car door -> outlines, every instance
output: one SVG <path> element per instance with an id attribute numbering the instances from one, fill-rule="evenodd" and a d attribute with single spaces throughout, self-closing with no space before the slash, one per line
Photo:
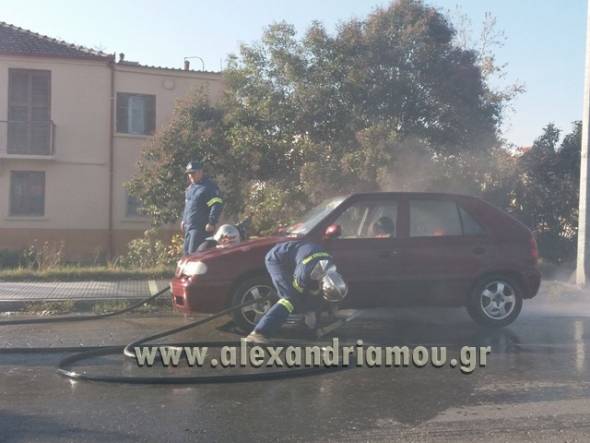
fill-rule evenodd
<path id="1" fill-rule="evenodd" d="M 398 212 L 399 202 L 394 198 L 381 198 L 358 200 L 353 202 L 340 213 L 331 223 L 340 226 L 342 232 L 339 237 L 326 241 L 326 248 L 330 251 L 339 270 L 350 286 L 350 297 L 349 304 L 357 306 L 375 306 L 382 305 L 384 301 L 395 289 L 396 279 L 401 272 L 397 233 Z M 386 221 L 385 226 L 391 226 L 390 232 L 376 232 L 375 227 L 378 220 Z"/>
<path id="2" fill-rule="evenodd" d="M 430 304 L 462 304 L 466 294 L 474 279 L 489 259 L 490 250 L 488 237 L 483 229 L 454 199 L 437 196 L 433 197 L 416 197 L 407 198 L 409 235 L 400 247 L 403 258 L 401 265 L 404 270 L 404 278 L 403 293 L 415 301 Z"/>

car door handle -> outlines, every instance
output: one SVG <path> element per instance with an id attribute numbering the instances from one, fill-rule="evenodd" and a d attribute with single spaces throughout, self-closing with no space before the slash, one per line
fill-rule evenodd
<path id="1" fill-rule="evenodd" d="M 486 249 L 485 248 L 481 246 L 476 246 L 478 247 L 473 248 L 472 252 L 476 255 L 483 255 L 486 251 Z"/>

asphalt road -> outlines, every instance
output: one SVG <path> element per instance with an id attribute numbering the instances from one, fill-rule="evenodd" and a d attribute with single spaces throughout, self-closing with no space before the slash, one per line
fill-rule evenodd
<path id="1" fill-rule="evenodd" d="M 525 304 L 522 316 L 510 328 L 490 333 L 477 328 L 460 309 L 402 309 L 386 312 L 369 312 L 337 332 L 342 341 L 351 343 L 358 339 L 391 345 L 447 346 L 449 355 L 458 357 L 461 346 L 491 346 L 486 367 L 478 367 L 467 375 L 457 367 L 358 368 L 307 377 L 255 383 L 165 386 L 124 385 L 72 382 L 55 374 L 54 369 L 62 354 L 0 354 L 0 442 L 131 441 L 390 441 L 395 440 L 416 441 L 587 441 L 590 433 L 590 296 L 548 298 L 545 294 Z M 184 317 L 170 314 L 160 317 L 128 317 L 88 323 L 6 327 L 1 330 L 2 346 L 53 346 L 123 344 L 135 338 L 184 323 Z M 149 370 L 167 374 L 230 371 L 223 369 L 141 369 L 117 356 L 96 359 L 83 366 L 92 372 L 145 374 Z M 185 333 L 178 340 L 236 339 L 223 319 L 207 327 Z"/>

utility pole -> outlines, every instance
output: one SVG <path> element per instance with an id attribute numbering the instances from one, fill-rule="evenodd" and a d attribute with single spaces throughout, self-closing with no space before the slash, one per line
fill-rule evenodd
<path id="1" fill-rule="evenodd" d="M 583 109 L 583 119 L 581 152 L 580 175 L 579 208 L 577 257 L 576 284 L 580 287 L 585 287 L 587 282 L 587 263 L 590 258 L 589 256 L 590 248 L 588 235 L 590 218 L 589 209 L 587 202 L 588 197 L 589 163 L 588 153 L 589 143 L 590 119 L 590 0 L 588 0 L 587 11 L 587 21 L 585 63 L 585 75 Z"/>

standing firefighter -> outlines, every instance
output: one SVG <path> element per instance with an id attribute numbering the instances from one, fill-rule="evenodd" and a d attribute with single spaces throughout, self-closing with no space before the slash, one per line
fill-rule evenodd
<path id="1" fill-rule="evenodd" d="M 190 161 L 186 167 L 186 173 L 189 177 L 190 183 L 185 192 L 185 206 L 181 224 L 181 228 L 184 234 L 184 255 L 193 254 L 209 234 L 214 232 L 223 208 L 223 201 L 220 196 L 219 190 L 216 184 L 211 180 L 205 176 L 201 164 L 195 161 Z"/>
<path id="2" fill-rule="evenodd" d="M 337 302 L 343 300 L 347 293 L 347 285 L 337 271 L 331 256 L 320 246 L 314 243 L 303 241 L 288 241 L 274 246 L 267 254 L 265 260 L 266 268 L 271 278 L 280 300 L 271 307 L 258 323 L 246 339 L 247 342 L 264 344 L 269 342 L 268 337 L 277 332 L 288 316 L 296 311 L 304 311 L 306 301 L 319 301 L 308 298 L 322 295 L 328 302 Z"/>

